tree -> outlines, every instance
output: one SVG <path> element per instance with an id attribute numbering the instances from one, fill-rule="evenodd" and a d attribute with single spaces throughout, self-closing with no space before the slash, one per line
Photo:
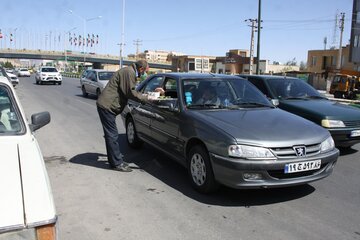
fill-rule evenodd
<path id="1" fill-rule="evenodd" d="M 300 64 L 300 68 L 299 68 L 301 71 L 306 70 L 307 66 L 307 64 L 303 61 L 301 61 Z"/>
<path id="2" fill-rule="evenodd" d="M 4 67 L 7 68 L 13 68 L 13 67 L 12 63 L 7 61 L 6 63 L 5 61 Z"/>
<path id="3" fill-rule="evenodd" d="M 292 58 L 294 59 L 287 61 L 285 65 L 292 66 L 296 66 L 297 64 L 296 58 Z"/>

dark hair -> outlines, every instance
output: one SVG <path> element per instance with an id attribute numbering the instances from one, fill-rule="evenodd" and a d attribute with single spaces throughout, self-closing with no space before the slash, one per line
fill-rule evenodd
<path id="1" fill-rule="evenodd" d="M 135 64 L 137 68 L 141 68 L 142 67 L 146 69 L 148 66 L 148 64 L 146 60 L 138 60 Z"/>

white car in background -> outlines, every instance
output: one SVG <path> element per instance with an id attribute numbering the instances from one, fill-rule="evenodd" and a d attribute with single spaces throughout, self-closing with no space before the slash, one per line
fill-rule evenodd
<path id="1" fill-rule="evenodd" d="M 54 67 L 53 67 L 45 66 L 47 67 L 42 67 L 37 71 L 35 76 L 36 84 L 43 84 L 44 82 L 48 82 L 61 85 L 62 83 L 62 76 L 60 72 Z"/>
<path id="2" fill-rule="evenodd" d="M 115 71 L 102 70 L 98 69 L 90 69 L 84 71 L 80 78 L 80 83 L 82 91 L 83 96 L 86 97 L 90 94 L 94 95 L 99 96 L 113 75 L 114 75 Z"/>
<path id="3" fill-rule="evenodd" d="M 10 78 L 11 82 L 14 87 L 18 85 L 19 84 L 19 80 L 17 76 L 14 74 L 7 72 L 8 77 Z"/>
<path id="4" fill-rule="evenodd" d="M 1 191 L 0 204 L 0 239 L 56 240 L 57 236 L 56 226 L 57 218 L 49 180 L 42 154 L 37 141 L 34 135 L 34 131 L 44 126 L 50 122 L 50 115 L 47 111 L 31 115 L 31 124 L 27 123 L 25 115 L 18 98 L 11 84 L 6 77 L 0 76 L 0 187 Z"/>
<path id="5" fill-rule="evenodd" d="M 20 68 L 17 73 L 17 76 L 20 77 L 30 77 L 31 75 L 28 69 L 26 68 Z"/>

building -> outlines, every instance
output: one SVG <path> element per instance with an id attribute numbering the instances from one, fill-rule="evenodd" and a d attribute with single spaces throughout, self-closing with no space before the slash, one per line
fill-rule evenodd
<path id="1" fill-rule="evenodd" d="M 333 72 L 337 72 L 336 68 L 339 51 L 338 49 L 331 49 L 327 50 L 312 50 L 308 51 L 307 67 L 307 71 L 317 74 L 323 74 L 326 79 L 328 74 Z M 349 61 L 350 49 L 350 45 L 345 46 L 347 47 L 342 47 L 342 51 L 341 62 L 339 71 L 355 74 L 358 71 L 359 65 L 353 62 Z"/>
<path id="2" fill-rule="evenodd" d="M 204 73 L 215 72 L 216 58 L 217 57 L 205 56 L 188 55 L 185 55 L 181 56 L 173 56 L 172 59 L 172 71 L 175 72 L 195 72 Z"/>
<path id="3" fill-rule="evenodd" d="M 355 64 L 356 64 L 357 69 L 355 70 L 360 71 L 360 20 L 360 0 L 355 0 L 353 1 L 352 22 L 351 26 L 350 46 L 349 61 L 354 63 Z"/>
<path id="4" fill-rule="evenodd" d="M 150 62 L 166 62 L 171 61 L 171 57 L 174 56 L 179 56 L 183 55 L 182 53 L 172 52 L 173 51 L 155 50 L 145 50 L 144 53 L 140 54 L 139 53 L 139 57 L 145 59 Z"/>

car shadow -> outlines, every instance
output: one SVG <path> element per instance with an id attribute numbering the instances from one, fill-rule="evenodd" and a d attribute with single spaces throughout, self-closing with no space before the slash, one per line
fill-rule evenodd
<path id="1" fill-rule="evenodd" d="M 86 97 L 81 94 L 77 94 L 74 96 L 81 98 L 89 99 L 93 100 L 97 100 L 97 96 L 96 95 L 88 94 L 88 96 L 86 96 Z"/>
<path id="2" fill-rule="evenodd" d="M 357 151 L 358 153 L 358 150 L 350 147 L 346 148 L 342 147 L 338 147 L 338 148 L 340 152 L 340 156 L 344 156 L 356 153 Z"/>
<path id="3" fill-rule="evenodd" d="M 168 157 L 168 156 L 146 144 L 144 144 L 142 148 L 135 150 L 128 147 L 125 133 L 119 136 L 119 141 L 122 147 L 122 151 L 126 160 L 135 171 L 144 171 L 161 181 L 172 188 L 180 192 L 186 196 L 199 202 L 210 205 L 227 206 L 238 206 L 247 207 L 272 204 L 276 203 L 289 201 L 307 196 L 315 191 L 314 187 L 307 184 L 293 187 L 265 189 L 252 189 L 242 190 L 229 188 L 225 186 L 221 186 L 217 192 L 208 195 L 199 193 L 191 187 L 190 182 L 188 178 L 187 171 L 184 167 Z M 86 165 L 99 168 L 108 169 L 107 159 L 106 155 L 95 153 L 85 153 L 76 156 L 69 161 L 73 163 Z M 150 186 L 146 191 L 161 192 L 161 189 L 155 189 Z"/>

